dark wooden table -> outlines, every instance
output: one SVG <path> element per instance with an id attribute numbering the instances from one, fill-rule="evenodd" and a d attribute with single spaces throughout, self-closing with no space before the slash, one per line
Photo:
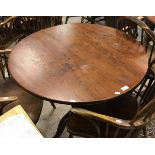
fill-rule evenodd
<path id="1" fill-rule="evenodd" d="M 149 26 L 151 30 L 154 30 L 155 26 L 155 16 L 146 16 L 145 19 L 145 23 Z"/>
<path id="2" fill-rule="evenodd" d="M 30 92 L 47 100 L 59 103 L 69 104 L 75 106 L 83 104 L 93 104 L 106 101 L 127 93 L 137 86 L 144 76 L 147 70 L 148 65 L 145 49 L 135 40 L 131 38 L 121 31 L 108 27 L 99 25 L 89 24 L 67 24 L 42 30 L 27 37 L 20 42 L 13 50 L 9 58 L 9 69 L 12 76 L 22 87 Z M 69 111 L 60 121 L 55 137 L 59 137 L 63 131 L 66 123 L 70 115 Z"/>
<path id="3" fill-rule="evenodd" d="M 121 31 L 109 27 L 90 24 L 68 24 L 45 29 L 33 34 L 20 41 L 13 50 L 9 58 L 9 69 L 12 76 L 20 86 L 32 93 L 45 99 L 59 103 L 78 105 L 82 103 L 87 103 L 85 104 L 101 102 L 114 98 L 131 90 L 142 80 L 147 70 L 147 57 L 144 48 L 135 40 L 129 37 Z M 126 90 L 120 89 L 125 86 Z"/>

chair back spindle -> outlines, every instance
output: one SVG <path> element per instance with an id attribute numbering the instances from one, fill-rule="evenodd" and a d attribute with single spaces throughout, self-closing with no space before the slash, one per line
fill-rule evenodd
<path id="1" fill-rule="evenodd" d="M 145 49 L 147 54 L 148 54 L 148 64 L 150 65 L 151 62 L 153 58 L 152 57 L 154 49 L 155 41 L 155 36 L 150 28 L 142 21 L 135 17 L 127 16 L 123 16 L 125 17 L 119 17 L 117 21 L 117 27 L 118 29 L 123 31 L 128 35 L 129 35 L 138 41 L 143 45 Z"/>

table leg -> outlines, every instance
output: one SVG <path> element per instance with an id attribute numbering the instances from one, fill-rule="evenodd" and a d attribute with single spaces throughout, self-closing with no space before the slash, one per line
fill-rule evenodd
<path id="1" fill-rule="evenodd" d="M 56 106 L 55 105 L 51 100 L 50 103 L 53 107 L 55 110 L 56 108 Z"/>
<path id="2" fill-rule="evenodd" d="M 60 121 L 58 125 L 58 127 L 56 133 L 53 138 L 57 138 L 60 137 L 64 130 L 67 122 L 71 115 L 71 112 L 70 111 L 66 114 L 65 115 Z"/>

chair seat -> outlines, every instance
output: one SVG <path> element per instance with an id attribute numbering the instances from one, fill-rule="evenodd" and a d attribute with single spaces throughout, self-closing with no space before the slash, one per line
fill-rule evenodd
<path id="1" fill-rule="evenodd" d="M 101 104 L 94 105 L 88 106 L 81 106 L 79 107 L 85 109 L 89 110 L 102 114 L 118 118 L 127 120 L 134 119 L 132 118 L 136 115 L 138 107 L 138 104 L 135 98 L 130 95 L 125 95 L 110 102 L 105 103 Z M 74 135 L 85 137 L 97 137 L 97 133 L 95 128 L 93 124 L 89 121 L 83 117 L 75 114 L 73 114 L 67 124 L 67 128 L 68 132 Z M 98 122 L 99 127 L 101 131 L 101 135 L 99 136 L 104 137 L 106 136 L 102 134 L 103 133 L 105 133 L 105 123 L 103 122 L 100 123 Z M 113 137 L 115 129 L 113 126 L 110 126 L 109 133 L 108 137 Z M 128 131 L 129 130 L 125 130 L 121 129 L 121 131 L 118 137 L 124 137 Z"/>
<path id="2" fill-rule="evenodd" d="M 17 105 L 20 104 L 30 117 L 33 122 L 35 123 L 39 120 L 39 116 L 40 116 L 43 104 L 43 100 L 35 96 L 30 94 L 25 91 L 19 86 L 17 84 L 13 79 L 9 79 L 3 80 L 1 78 L 0 83 L 0 96 L 17 96 L 18 100 L 7 105 L 2 109 L 2 113 L 4 113 L 12 108 Z"/>

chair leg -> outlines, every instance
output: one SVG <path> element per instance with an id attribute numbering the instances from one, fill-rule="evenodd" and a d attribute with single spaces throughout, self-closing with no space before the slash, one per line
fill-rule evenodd
<path id="1" fill-rule="evenodd" d="M 81 23 L 84 23 L 84 18 L 85 17 L 81 16 Z"/>
<path id="2" fill-rule="evenodd" d="M 4 80 L 5 78 L 5 74 L 2 61 L 0 58 L 0 67 L 1 73 L 3 77 Z"/>
<path id="3" fill-rule="evenodd" d="M 8 64 L 6 64 L 7 73 L 10 80 L 11 76 L 8 68 Z"/>
<path id="4" fill-rule="evenodd" d="M 95 22 L 95 17 L 93 16 L 91 16 L 90 19 L 91 24 L 94 24 Z"/>
<path id="5" fill-rule="evenodd" d="M 144 127 L 143 130 L 143 134 L 145 138 L 147 138 L 146 127 Z"/>
<path id="6" fill-rule="evenodd" d="M 8 67 L 8 58 L 4 53 L 4 59 L 6 68 L 8 75 L 9 79 L 11 77 Z"/>
<path id="7" fill-rule="evenodd" d="M 68 20 L 70 16 L 66 16 L 65 24 L 67 24 Z"/>
<path id="8" fill-rule="evenodd" d="M 52 108 L 56 109 L 56 107 L 54 103 L 50 101 L 50 104 L 54 107 Z"/>
<path id="9" fill-rule="evenodd" d="M 0 67 L 1 72 L 3 79 L 5 79 L 5 75 L 2 67 Z"/>
<path id="10" fill-rule="evenodd" d="M 70 110 L 60 121 L 58 125 L 58 127 L 56 133 L 53 137 L 53 138 L 57 138 L 60 137 L 64 130 L 69 119 L 71 115 L 71 114 Z"/>

